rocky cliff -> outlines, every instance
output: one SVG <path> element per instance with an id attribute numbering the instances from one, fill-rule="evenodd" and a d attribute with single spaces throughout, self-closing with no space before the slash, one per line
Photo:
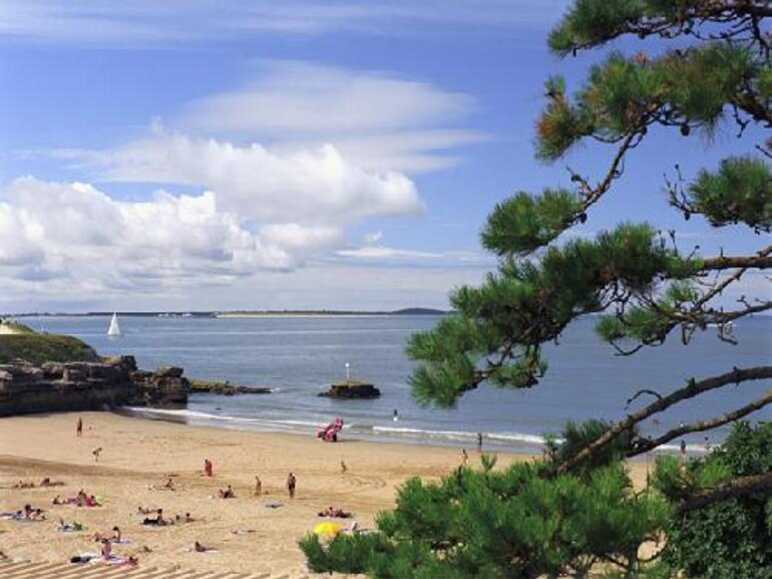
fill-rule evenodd
<path id="1" fill-rule="evenodd" d="M 138 371 L 133 355 L 112 358 L 104 358 L 97 362 L 49 362 L 37 365 L 21 361 L 11 364 L 0 364 L 0 416 L 31 413 L 99 409 L 124 405 L 142 405 L 167 406 L 187 403 L 189 384 L 181 368 L 162 368 L 155 372 Z"/>

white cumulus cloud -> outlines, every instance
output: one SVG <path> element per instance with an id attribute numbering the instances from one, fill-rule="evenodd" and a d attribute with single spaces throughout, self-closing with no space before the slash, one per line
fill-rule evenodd
<path id="1" fill-rule="evenodd" d="M 74 154 L 79 158 L 95 166 L 101 178 L 116 181 L 184 184 L 203 187 L 217 192 L 219 206 L 224 210 L 238 213 L 241 217 L 258 221 L 330 223 L 341 223 L 372 216 L 415 214 L 423 208 L 414 183 L 401 172 L 370 172 L 344 158 L 333 145 L 281 153 L 270 150 L 258 144 L 240 146 L 227 142 L 159 131 L 150 137 L 104 152 Z"/>
<path id="2" fill-rule="evenodd" d="M 32 283 L 47 281 L 52 292 L 96 292 L 110 290 L 156 290 L 164 286 L 221 283 L 262 270 L 287 270 L 298 266 L 304 259 L 341 243 L 342 230 L 335 226 L 306 226 L 296 223 L 268 224 L 256 231 L 245 225 L 240 216 L 219 206 L 219 196 L 209 190 L 199 195 L 173 195 L 159 190 L 150 200 L 140 202 L 116 200 L 89 184 L 48 182 L 29 177 L 15 179 L 0 194 L 0 274 L 4 279 Z M 67 279 L 68 290 L 49 280 Z"/>

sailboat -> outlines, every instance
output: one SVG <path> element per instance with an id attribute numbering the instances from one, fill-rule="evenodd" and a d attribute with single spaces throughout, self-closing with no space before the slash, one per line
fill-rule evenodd
<path id="1" fill-rule="evenodd" d="M 114 313 L 111 320 L 108 330 L 107 335 L 113 337 L 121 336 L 121 332 L 118 321 L 117 313 Z"/>

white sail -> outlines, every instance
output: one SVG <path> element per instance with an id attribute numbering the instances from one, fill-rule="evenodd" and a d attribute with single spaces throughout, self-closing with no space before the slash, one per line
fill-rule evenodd
<path id="1" fill-rule="evenodd" d="M 121 332 L 118 321 L 117 314 L 118 313 L 114 313 L 111 320 L 107 334 L 110 336 L 120 336 Z"/>

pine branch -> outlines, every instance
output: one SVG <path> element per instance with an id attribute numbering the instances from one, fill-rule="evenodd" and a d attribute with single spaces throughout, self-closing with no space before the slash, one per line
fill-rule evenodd
<path id="1" fill-rule="evenodd" d="M 619 356 L 629 356 L 636 353 L 645 346 L 655 346 L 663 343 L 674 328 L 681 325 L 683 333 L 683 342 L 687 344 L 696 328 L 704 328 L 709 324 L 719 324 L 719 339 L 732 343 L 737 343 L 725 328 L 727 324 L 743 317 L 772 309 L 772 301 L 767 301 L 752 305 L 743 298 L 737 300 L 745 306 L 741 309 L 726 312 L 706 307 L 711 300 L 722 293 L 730 285 L 736 282 L 751 268 L 766 268 L 772 265 L 772 245 L 758 251 L 757 256 L 728 257 L 722 256 L 708 259 L 703 261 L 700 271 L 718 271 L 740 266 L 734 273 L 712 286 L 697 300 L 689 304 L 683 304 L 677 307 L 664 307 L 653 298 L 639 298 L 644 305 L 662 319 L 662 325 L 655 334 L 642 340 L 634 348 L 623 348 L 613 339 L 609 340 Z M 627 322 L 622 312 L 616 316 L 625 326 Z"/>
<path id="2" fill-rule="evenodd" d="M 729 384 L 737 384 L 746 381 L 772 378 L 772 366 L 761 366 L 745 369 L 735 369 L 731 372 L 705 379 L 698 382 L 693 379 L 689 381 L 688 385 L 675 391 L 659 400 L 632 414 L 623 420 L 616 423 L 601 436 L 586 446 L 556 468 L 555 474 L 562 474 L 597 453 L 622 433 L 630 430 L 637 424 L 654 414 L 659 413 L 679 402 L 693 398 L 705 392 L 719 388 Z"/>
<path id="3" fill-rule="evenodd" d="M 594 204 L 608 191 L 614 180 L 618 179 L 622 175 L 623 171 L 621 168 L 625 156 L 629 150 L 636 147 L 640 141 L 642 134 L 638 129 L 625 137 L 622 141 L 608 169 L 604 178 L 593 188 L 586 179 L 577 174 L 572 171 L 572 180 L 579 183 L 582 196 L 582 209 L 576 214 L 576 219 Z"/>
<path id="4" fill-rule="evenodd" d="M 772 472 L 768 472 L 763 474 L 738 477 L 712 490 L 701 492 L 684 501 L 679 505 L 678 510 L 681 513 L 700 508 L 728 498 L 735 498 L 763 492 L 767 494 L 772 492 Z"/>
<path id="5" fill-rule="evenodd" d="M 704 259 L 701 268 L 702 271 L 715 271 L 738 268 L 751 269 L 749 268 L 767 269 L 772 268 L 772 246 L 768 246 L 760 251 L 754 256 L 746 256 L 728 257 L 722 256 Z"/>
<path id="6" fill-rule="evenodd" d="M 650 451 L 685 434 L 696 432 L 703 432 L 723 425 L 732 422 L 760 409 L 772 402 L 772 390 L 768 390 L 766 395 L 751 403 L 736 410 L 710 420 L 699 421 L 673 429 L 654 439 L 641 438 L 636 440 L 632 449 L 625 454 L 628 458 L 636 456 Z"/>
<path id="7" fill-rule="evenodd" d="M 766 0 L 713 0 L 709 2 L 694 2 L 681 8 L 675 19 L 668 14 L 653 15 L 642 11 L 621 19 L 600 33 L 588 29 L 579 22 L 579 28 L 575 28 L 576 13 L 569 12 L 560 25 L 552 31 L 551 47 L 561 55 L 573 54 L 596 47 L 626 35 L 634 35 L 640 38 L 655 36 L 665 39 L 672 39 L 682 35 L 705 39 L 731 41 L 746 34 L 745 40 L 757 43 L 765 50 L 768 46 L 759 25 L 760 21 L 772 15 L 772 10 Z M 734 24 L 727 29 L 715 30 L 715 24 Z M 707 36 L 700 30 L 703 25 L 713 26 Z M 599 5 L 609 2 L 609 0 L 596 0 Z"/>

